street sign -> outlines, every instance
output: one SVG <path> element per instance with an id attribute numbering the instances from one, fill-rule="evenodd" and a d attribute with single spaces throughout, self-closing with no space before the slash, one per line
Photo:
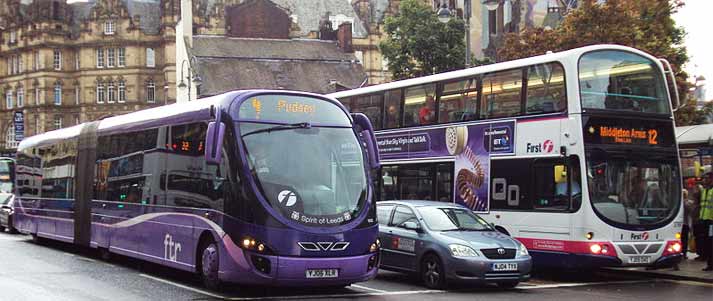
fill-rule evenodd
<path id="1" fill-rule="evenodd" d="M 14 122 L 15 136 L 15 140 L 19 142 L 20 141 L 24 139 L 24 113 L 21 111 L 16 111 L 14 114 Z"/>

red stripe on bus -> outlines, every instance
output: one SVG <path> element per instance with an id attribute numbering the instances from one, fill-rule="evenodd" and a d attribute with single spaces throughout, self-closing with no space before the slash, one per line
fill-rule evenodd
<path id="1" fill-rule="evenodd" d="M 546 251 L 581 254 L 602 255 L 617 257 L 615 248 L 611 243 L 595 241 L 576 241 L 558 240 L 546 239 L 524 238 L 517 237 L 516 239 L 523 243 L 527 248 L 528 250 L 537 251 Z M 591 251 L 591 246 L 597 244 L 603 247 L 606 246 L 606 253 L 600 253 L 596 254 Z"/>

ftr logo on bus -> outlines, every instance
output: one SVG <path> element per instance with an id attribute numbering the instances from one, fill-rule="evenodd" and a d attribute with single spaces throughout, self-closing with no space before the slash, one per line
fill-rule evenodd
<path id="1" fill-rule="evenodd" d="M 551 153 L 554 149 L 554 145 L 553 141 L 548 139 L 541 143 L 527 143 L 526 148 L 527 146 L 527 153 Z"/>

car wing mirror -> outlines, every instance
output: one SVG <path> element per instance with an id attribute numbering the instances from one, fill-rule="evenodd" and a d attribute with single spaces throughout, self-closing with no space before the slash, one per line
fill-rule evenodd
<path id="1" fill-rule="evenodd" d="M 409 230 L 413 230 L 419 232 L 421 229 L 420 225 L 418 223 L 411 221 L 407 221 L 402 224 L 402 228 Z"/>

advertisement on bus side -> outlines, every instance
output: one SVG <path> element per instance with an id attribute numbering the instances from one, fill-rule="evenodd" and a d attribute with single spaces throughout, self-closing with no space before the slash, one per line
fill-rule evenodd
<path id="1" fill-rule="evenodd" d="M 377 133 L 377 141 L 381 160 L 411 160 L 435 158 L 454 158 L 454 194 L 455 202 L 462 204 L 478 212 L 489 212 L 489 191 L 490 155 L 506 155 L 513 154 L 515 149 L 515 121 L 509 121 L 496 123 L 468 125 L 458 125 L 447 127 L 424 129 L 418 129 L 394 132 Z"/>

